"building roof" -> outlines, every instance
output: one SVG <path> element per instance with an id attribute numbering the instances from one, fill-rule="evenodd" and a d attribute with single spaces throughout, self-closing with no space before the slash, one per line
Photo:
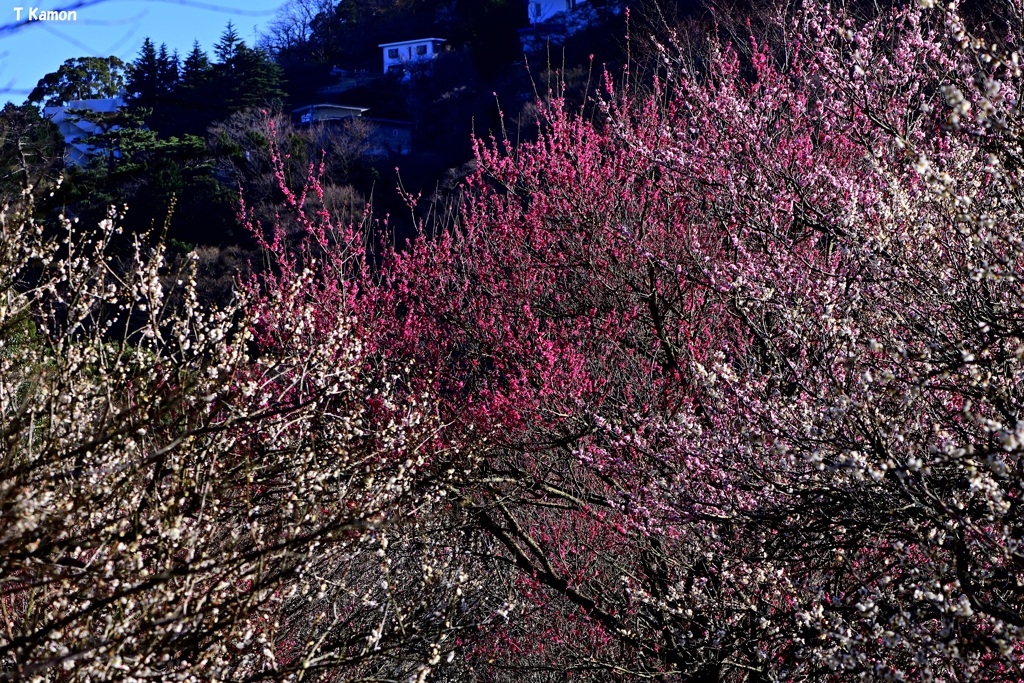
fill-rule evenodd
<path id="1" fill-rule="evenodd" d="M 414 122 L 407 120 L 373 117 L 363 117 L 363 120 L 372 123 L 377 123 L 401 126 L 412 127 Z"/>
<path id="2" fill-rule="evenodd" d="M 101 98 L 82 100 L 76 100 L 68 102 L 65 109 L 86 109 L 97 112 L 112 112 L 116 111 L 121 107 L 125 106 L 125 100 L 120 96 L 109 98 Z"/>
<path id="3" fill-rule="evenodd" d="M 447 40 L 443 38 L 435 38 L 422 38 L 418 39 L 401 41 L 379 44 L 378 47 L 381 48 L 397 47 L 401 46 L 412 45 L 427 42 L 444 42 Z"/>
<path id="4" fill-rule="evenodd" d="M 69 101 L 66 105 L 50 106 L 44 108 L 44 116 L 48 117 L 56 123 L 60 123 L 68 112 L 74 110 L 87 110 L 99 113 L 110 113 L 115 112 L 126 104 L 122 97 L 118 96 L 111 98 L 101 98 Z"/>
<path id="5" fill-rule="evenodd" d="M 303 106 L 293 110 L 292 114 L 297 114 L 302 112 L 323 109 L 337 109 L 349 111 L 354 111 L 365 112 L 369 110 L 369 107 L 364 107 L 325 103 L 323 104 L 312 104 Z"/>

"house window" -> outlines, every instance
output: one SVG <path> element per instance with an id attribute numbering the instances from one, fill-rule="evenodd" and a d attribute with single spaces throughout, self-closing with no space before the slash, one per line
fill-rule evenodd
<path id="1" fill-rule="evenodd" d="M 419 56 L 423 56 L 427 54 L 427 46 L 425 45 L 420 45 L 416 46 L 416 54 Z"/>
<path id="2" fill-rule="evenodd" d="M 397 59 L 398 57 L 398 49 L 396 48 L 390 48 L 392 49 L 388 49 L 388 58 L 391 59 Z"/>

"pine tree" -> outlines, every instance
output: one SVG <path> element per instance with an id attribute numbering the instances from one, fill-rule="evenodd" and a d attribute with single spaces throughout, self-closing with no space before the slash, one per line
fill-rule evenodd
<path id="1" fill-rule="evenodd" d="M 232 68 L 240 48 L 244 43 L 230 20 L 226 26 L 225 30 L 222 34 L 219 41 L 214 47 L 214 52 L 220 64 L 227 65 Z"/>
<path id="2" fill-rule="evenodd" d="M 264 50 L 250 48 L 242 42 L 229 71 L 234 77 L 234 82 L 230 84 L 230 96 L 227 101 L 232 109 L 236 110 L 260 105 L 274 99 L 282 97 L 285 93 L 280 88 L 282 73 L 280 68 Z"/>
<path id="3" fill-rule="evenodd" d="M 146 37 L 136 60 L 128 66 L 128 76 L 126 88 L 129 102 L 132 106 L 140 108 L 151 108 L 155 106 L 160 94 L 160 60 L 155 45 L 150 38 Z"/>
<path id="4" fill-rule="evenodd" d="M 211 64 L 206 52 L 202 50 L 198 40 L 195 40 L 191 51 L 185 59 L 182 65 L 180 76 L 180 85 L 187 87 L 195 87 L 209 75 Z"/>
<path id="5" fill-rule="evenodd" d="M 143 116 L 150 128 L 163 129 L 174 117 L 172 102 L 179 79 L 179 60 L 176 52 L 170 53 L 165 42 L 157 49 L 152 40 L 147 36 L 136 60 L 128 67 L 129 74 L 127 86 L 128 98 L 130 105 Z"/>
<path id="6" fill-rule="evenodd" d="M 177 84 L 174 93 L 173 119 L 168 121 L 161 130 L 169 135 L 202 134 L 215 117 L 219 109 L 218 104 L 222 96 L 218 91 L 214 78 L 213 67 L 207 54 L 201 47 L 198 41 L 194 41 L 193 46 L 178 70 Z"/>
<path id="7" fill-rule="evenodd" d="M 214 48 L 218 61 L 212 68 L 213 86 L 218 94 L 217 99 L 222 105 L 219 115 L 224 116 L 238 110 L 262 104 L 285 95 L 280 88 L 282 73 L 280 68 L 265 51 L 248 47 L 238 34 L 232 23 L 228 22 L 224 32 Z"/>
<path id="8" fill-rule="evenodd" d="M 160 89 L 164 94 L 168 94 L 172 92 L 177 84 L 179 76 L 179 58 L 176 51 L 169 54 L 167 48 L 166 44 L 161 44 L 158 57 L 158 72 Z"/>

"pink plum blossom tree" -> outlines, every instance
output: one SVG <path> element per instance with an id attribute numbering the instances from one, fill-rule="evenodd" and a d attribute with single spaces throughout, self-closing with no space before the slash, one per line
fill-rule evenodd
<path id="1" fill-rule="evenodd" d="M 487 586 L 489 603 L 508 615 L 507 625 L 464 643 L 462 665 L 497 678 L 566 670 L 584 676 L 689 680 L 844 680 L 862 676 L 901 680 L 1003 680 L 1023 676 L 1018 435 L 1020 360 L 1018 58 L 1012 47 L 1020 26 L 991 27 L 983 38 L 969 35 L 956 7 L 905 6 L 859 23 L 813 2 L 796 16 L 786 45 L 754 44 L 740 51 L 711 37 L 696 68 L 663 49 L 663 70 L 648 96 L 619 88 L 609 76 L 601 121 L 585 121 L 554 104 L 544 111 L 539 140 L 514 147 L 503 140 L 482 141 L 459 220 L 440 236 L 391 254 L 380 285 L 367 285 L 364 317 L 380 325 L 377 354 L 416 361 L 412 385 L 437 397 L 445 438 L 475 452 L 473 467 L 451 491 L 459 519 L 493 549 L 502 569 Z"/>

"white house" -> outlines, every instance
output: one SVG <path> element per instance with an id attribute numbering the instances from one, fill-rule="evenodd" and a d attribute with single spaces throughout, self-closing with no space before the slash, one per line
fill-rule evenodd
<path id="1" fill-rule="evenodd" d="M 394 71 L 403 71 L 409 66 L 435 59 L 446 39 L 436 38 L 423 38 L 421 39 L 380 44 L 379 46 L 383 51 L 383 68 L 385 75 Z"/>
<path id="2" fill-rule="evenodd" d="M 100 113 L 112 113 L 125 106 L 124 98 L 119 97 L 70 101 L 64 106 L 53 106 L 44 108 L 44 115 L 57 125 L 67 147 L 67 164 L 85 165 L 96 151 L 93 147 L 81 141 L 85 137 L 96 134 L 116 130 L 117 125 L 106 129 L 88 120 L 78 112 L 85 110 Z"/>
<path id="3" fill-rule="evenodd" d="M 369 109 L 365 107 L 331 104 L 312 104 L 293 110 L 293 116 L 297 117 L 300 124 L 308 124 L 362 117 Z"/>
<path id="4" fill-rule="evenodd" d="M 584 0 L 529 0 L 528 5 L 529 20 L 531 24 L 535 25 L 548 21 L 560 13 L 571 11 L 584 2 Z"/>

